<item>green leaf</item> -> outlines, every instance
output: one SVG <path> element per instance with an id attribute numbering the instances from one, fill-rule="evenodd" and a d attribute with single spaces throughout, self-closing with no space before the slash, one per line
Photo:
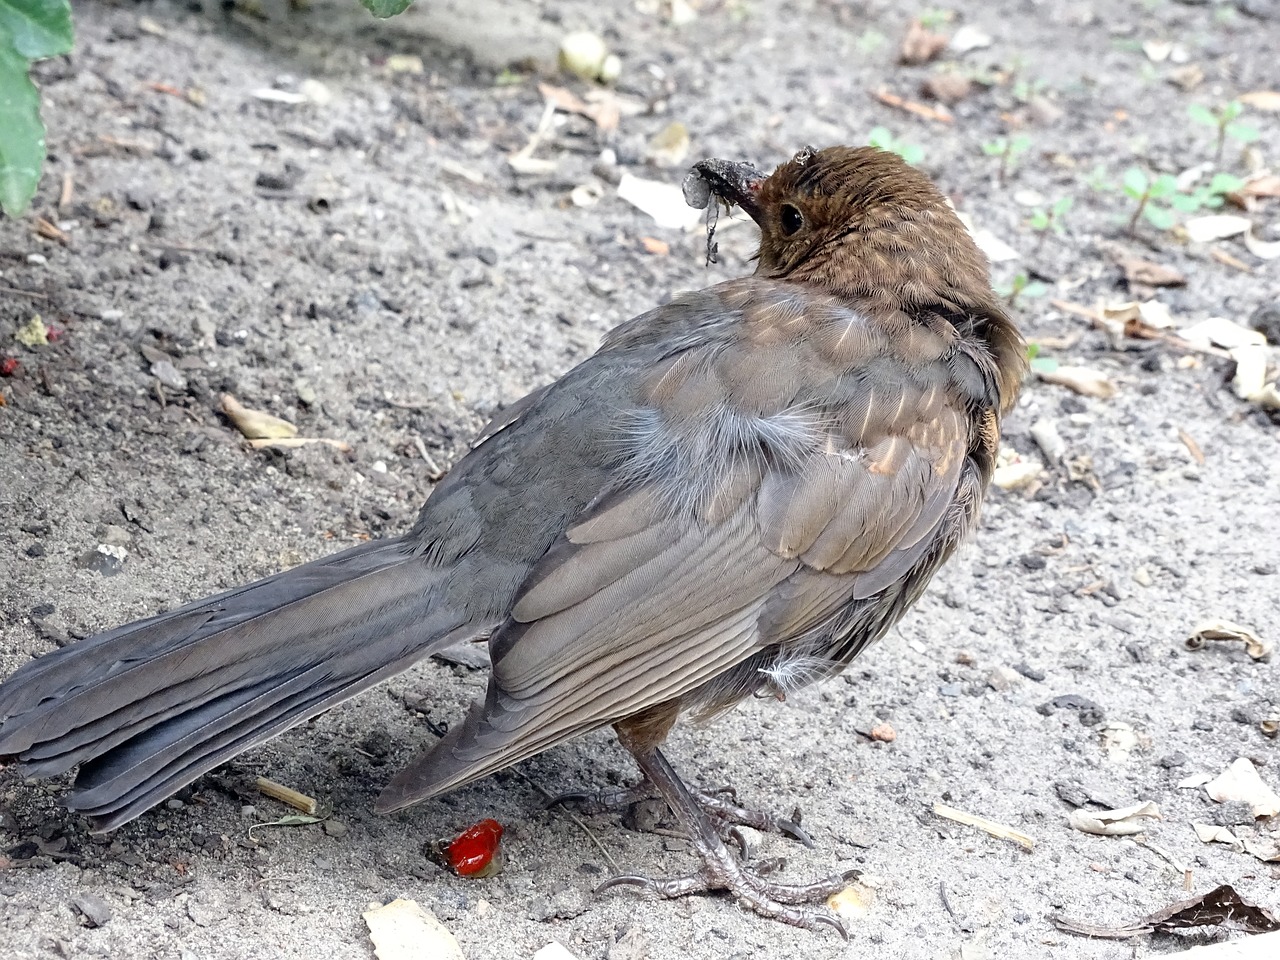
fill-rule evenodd
<path id="1" fill-rule="evenodd" d="M 73 31 L 69 0 L 0 0 L 0 45 L 30 60 L 52 57 L 69 52 L 73 44 Z"/>
<path id="2" fill-rule="evenodd" d="M 881 126 L 877 126 L 870 131 L 868 135 L 868 145 L 884 150 L 890 150 L 893 142 L 893 137 L 890 131 L 886 128 Z"/>
<path id="3" fill-rule="evenodd" d="M 1123 185 L 1126 193 L 1134 197 L 1140 197 L 1146 194 L 1149 184 L 1148 179 L 1144 171 L 1136 167 L 1130 167 L 1123 176 Z"/>
<path id="4" fill-rule="evenodd" d="M 1144 210 L 1144 214 L 1146 218 L 1152 225 L 1161 230 L 1168 230 L 1173 226 L 1176 220 L 1172 211 L 1166 208 L 1149 205 Z"/>
<path id="5" fill-rule="evenodd" d="M 1070 210 L 1073 204 L 1073 198 L 1069 196 L 1060 199 L 1054 203 L 1051 209 L 1054 217 L 1060 219 L 1066 215 Z"/>
<path id="6" fill-rule="evenodd" d="M 917 145 L 900 145 L 898 152 L 905 162 L 911 165 L 918 165 L 924 158 L 924 149 Z"/>
<path id="7" fill-rule="evenodd" d="M 1237 122 L 1229 124 L 1225 129 L 1225 133 L 1230 137 L 1241 143 L 1249 143 L 1258 140 L 1260 136 L 1260 132 L 1257 128 L 1247 124 Z"/>
<path id="8" fill-rule="evenodd" d="M 360 0 L 361 4 L 377 18 L 386 19 L 400 14 L 412 4 L 413 0 Z"/>
<path id="9" fill-rule="evenodd" d="M 1011 154 L 1019 154 L 1026 151 L 1031 145 L 1031 137 L 1024 135 L 1014 137 L 1010 144 L 1009 150 Z"/>
<path id="10" fill-rule="evenodd" d="M 1203 204 L 1204 200 L 1201 196 L 1194 194 L 1176 194 L 1169 198 L 1169 203 L 1173 208 L 1183 212 L 1193 212 L 1199 209 Z"/>
<path id="11" fill-rule="evenodd" d="M 1037 357 L 1030 360 L 1030 367 L 1032 371 L 1039 373 L 1051 373 L 1057 370 L 1060 362 L 1055 358 L 1049 357 Z"/>
<path id="12" fill-rule="evenodd" d="M 1150 189 L 1150 196 L 1153 198 L 1162 198 L 1170 196 L 1177 192 L 1177 178 L 1170 174 L 1165 174 L 1157 177 L 1152 183 Z"/>
<path id="13" fill-rule="evenodd" d="M 1218 195 L 1236 192 L 1244 188 L 1244 181 L 1239 177 L 1226 173 L 1217 173 L 1212 178 L 1208 187 L 1209 193 Z"/>
<path id="14" fill-rule="evenodd" d="M 1030 298 L 1037 298 L 1045 296 L 1049 291 L 1048 287 L 1045 283 L 1038 281 L 1033 281 L 1026 284 L 1021 291 L 1022 296 Z"/>
<path id="15" fill-rule="evenodd" d="M 1200 104 L 1191 104 L 1188 108 L 1188 115 L 1194 122 L 1211 127 L 1218 127 L 1218 118 L 1207 108 Z"/>
<path id="16" fill-rule="evenodd" d="M 998 140 L 985 143 L 981 146 L 984 153 L 990 156 L 996 156 L 1004 153 L 1008 145 L 1007 141 L 1002 138 Z"/>
<path id="17" fill-rule="evenodd" d="M 1037 210 L 1031 216 L 1028 222 L 1032 229 L 1038 231 L 1044 231 L 1049 227 L 1050 221 L 1049 215 L 1044 210 Z"/>
<path id="18" fill-rule="evenodd" d="M 0 207 L 8 216 L 17 217 L 25 211 L 35 193 L 45 157 L 45 130 L 39 114 L 39 94 L 28 76 L 28 60 L 7 45 L 0 42 L 0 127 L 5 133 L 0 139 Z"/>
<path id="19" fill-rule="evenodd" d="M 1032 341 L 1027 343 L 1026 354 L 1028 361 L 1034 361 L 1039 355 L 1041 351 L 1041 345 L 1036 342 Z"/>
<path id="20" fill-rule="evenodd" d="M 1227 123 L 1237 118 L 1242 113 L 1244 108 L 1242 103 L 1238 101 L 1231 101 L 1223 106 L 1220 111 L 1220 122 Z"/>

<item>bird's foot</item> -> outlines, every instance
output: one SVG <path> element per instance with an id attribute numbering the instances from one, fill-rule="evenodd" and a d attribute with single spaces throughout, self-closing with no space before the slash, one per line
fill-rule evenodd
<path id="1" fill-rule="evenodd" d="M 763 874 L 779 866 L 775 861 L 764 864 L 761 869 L 752 869 L 739 862 L 722 846 L 723 856 L 704 856 L 701 868 L 695 873 L 680 877 L 659 879 L 638 875 L 621 875 L 611 878 L 596 888 L 596 894 L 617 886 L 631 885 L 668 899 L 694 894 L 727 891 L 742 905 L 763 916 L 814 931 L 823 926 L 829 926 L 847 940 L 848 932 L 843 923 L 826 909 L 816 906 L 844 888 L 859 875 L 858 871 L 849 871 L 807 884 L 785 884 L 768 879 Z"/>
<path id="2" fill-rule="evenodd" d="M 807 884 L 785 884 L 765 877 L 780 864 L 771 862 L 748 867 L 746 845 L 736 824 L 784 832 L 782 824 L 799 828 L 795 824 L 740 807 L 724 790 L 709 794 L 688 789 L 656 746 L 631 744 L 628 738 L 620 738 L 632 753 L 652 790 L 663 797 L 702 863 L 694 874 L 668 879 L 656 879 L 636 874 L 616 876 L 599 886 L 597 892 L 624 885 L 636 886 L 665 898 L 726 890 L 742 905 L 763 916 L 811 930 L 828 925 L 847 940 L 847 930 L 837 916 L 818 906 L 857 876 L 857 871 L 850 871 Z M 736 858 L 724 841 L 726 832 L 742 846 L 743 859 Z"/>

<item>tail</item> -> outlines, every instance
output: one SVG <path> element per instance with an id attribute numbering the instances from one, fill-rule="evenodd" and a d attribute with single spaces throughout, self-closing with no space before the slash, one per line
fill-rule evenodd
<path id="1" fill-rule="evenodd" d="M 0 686 L 0 757 L 16 756 L 27 775 L 54 776 L 81 765 L 68 806 L 89 816 L 95 833 L 126 823 L 225 760 L 280 733 L 396 673 L 469 633 L 464 619 L 452 615 L 437 595 L 449 571 L 423 559 L 404 538 L 368 543 L 162 615 L 118 628 L 49 654 L 22 667 Z"/>

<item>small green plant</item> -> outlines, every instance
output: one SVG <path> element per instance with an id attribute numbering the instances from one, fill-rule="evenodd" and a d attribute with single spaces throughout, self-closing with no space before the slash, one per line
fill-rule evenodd
<path id="1" fill-rule="evenodd" d="M 1141 168 L 1131 167 L 1124 174 L 1121 189 L 1125 195 L 1137 201 L 1137 206 L 1130 218 L 1126 229 L 1130 234 L 1134 234 L 1141 219 L 1145 219 L 1159 230 L 1169 230 L 1176 220 L 1170 201 L 1177 193 L 1177 180 L 1173 175 L 1164 174 L 1152 179 Z"/>
<path id="2" fill-rule="evenodd" d="M 1015 306 L 1019 298 L 1037 298 L 1045 296 L 1048 292 L 1048 286 L 1042 282 L 1032 280 L 1026 272 L 1020 272 L 1013 277 L 1009 284 L 996 286 L 995 289 L 998 295 L 1002 297 L 1011 308 Z"/>
<path id="3" fill-rule="evenodd" d="M 864 56 L 873 54 L 887 43 L 887 37 L 882 33 L 872 28 L 867 28 L 854 41 L 856 49 Z"/>
<path id="4" fill-rule="evenodd" d="M 1034 211 L 1028 221 L 1029 226 L 1035 231 L 1044 234 L 1051 231 L 1055 234 L 1060 236 L 1065 233 L 1065 226 L 1064 221 L 1073 204 L 1073 199 L 1068 196 L 1059 199 L 1047 209 L 1041 208 Z"/>
<path id="5" fill-rule="evenodd" d="M 877 126 L 870 131 L 867 141 L 869 145 L 898 155 L 909 164 L 918 165 L 924 158 L 924 151 L 922 147 L 899 140 L 885 127 Z"/>
<path id="6" fill-rule="evenodd" d="M 927 8 L 918 15 L 918 19 L 922 27 L 931 32 L 937 32 L 954 19 L 954 12 L 949 10 L 937 8 Z"/>
<path id="7" fill-rule="evenodd" d="M 1241 178 L 1225 173 L 1217 173 L 1210 179 L 1209 183 L 1198 187 L 1191 191 L 1177 194 L 1170 198 L 1170 205 L 1181 212 L 1193 212 L 1206 208 L 1217 208 L 1222 206 L 1226 196 L 1243 188 L 1244 182 Z"/>
<path id="8" fill-rule="evenodd" d="M 990 156 L 999 157 L 1000 161 L 998 171 L 998 183 L 1003 186 L 1018 158 L 1030 148 L 1032 139 L 1024 134 L 1012 137 L 999 137 L 994 140 L 982 145 L 983 152 Z"/>
<path id="9" fill-rule="evenodd" d="M 1044 94 L 1048 89 L 1048 83 L 1041 78 L 1030 78 L 1028 79 L 1017 79 L 1012 85 L 1012 96 L 1020 103 L 1027 103 L 1036 97 Z"/>
<path id="10" fill-rule="evenodd" d="M 1188 113 L 1193 122 L 1210 128 L 1216 131 L 1215 154 L 1215 163 L 1221 162 L 1228 137 L 1244 145 L 1259 139 L 1260 133 L 1257 128 L 1238 119 L 1244 111 L 1244 105 L 1237 101 L 1231 101 L 1213 110 L 1200 104 L 1191 104 L 1188 108 Z"/>

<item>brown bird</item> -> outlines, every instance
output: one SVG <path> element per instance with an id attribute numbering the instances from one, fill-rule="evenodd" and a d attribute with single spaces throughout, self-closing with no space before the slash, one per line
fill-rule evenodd
<path id="1" fill-rule="evenodd" d="M 996 457 L 1000 416 L 1013 404 L 1024 368 L 1024 343 L 990 287 L 985 260 L 938 189 L 897 157 L 871 148 L 805 149 L 766 178 L 746 165 L 710 160 L 696 165 L 686 190 L 692 202 L 737 204 L 758 223 L 761 235 L 756 274 L 683 295 L 612 330 L 595 356 L 503 411 L 433 493 L 407 535 L 364 545 L 50 653 L 16 671 L 0 688 L 0 756 L 16 756 L 28 775 L 49 776 L 80 766 L 68 804 L 103 832 L 137 816 L 213 767 L 456 642 L 487 639 L 493 668 L 485 699 L 387 786 L 376 806 L 390 812 L 478 779 L 595 728 L 611 723 L 646 779 L 638 790 L 663 797 L 701 860 L 697 874 L 675 880 L 617 877 L 668 897 L 721 888 L 763 915 L 805 927 L 839 922 L 811 904 L 844 885 L 844 876 L 796 887 L 762 879 L 721 838 L 734 821 L 785 828 L 786 824 L 687 788 L 658 748 L 681 713 L 712 715 L 755 693 L 778 696 L 837 673 L 899 618 L 974 524 Z"/>

